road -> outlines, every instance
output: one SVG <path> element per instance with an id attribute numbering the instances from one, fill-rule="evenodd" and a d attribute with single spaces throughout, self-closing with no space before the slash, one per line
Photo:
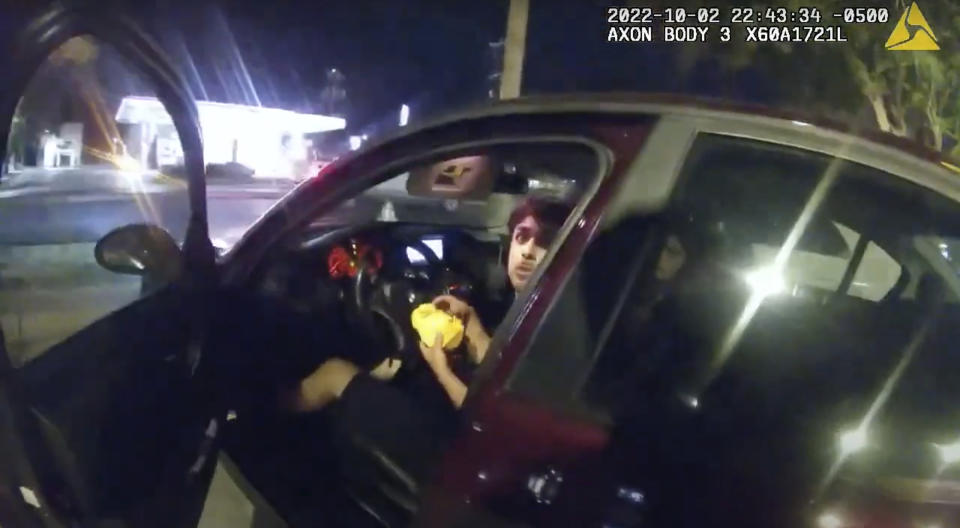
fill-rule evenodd
<path id="1" fill-rule="evenodd" d="M 187 192 L 183 182 L 154 174 L 130 176 L 112 169 L 95 168 L 69 171 L 34 171 L 31 175 L 6 178 L 0 188 L 0 246 L 94 242 L 115 227 L 135 222 L 148 222 L 163 226 L 176 238 L 182 238 L 189 216 Z M 208 213 L 212 237 L 232 242 L 271 205 L 293 187 L 292 183 L 283 181 L 264 181 L 224 182 L 208 183 Z"/>
<path id="2" fill-rule="evenodd" d="M 89 167 L 73 170 L 30 170 L 6 177 L 0 185 L 0 320 L 6 339 L 7 349 L 16 365 L 36 356 L 82 327 L 135 299 L 139 292 L 139 278 L 114 274 L 98 267 L 93 258 L 93 246 L 97 240 L 114 228 L 134 222 L 148 222 L 163 226 L 177 238 L 182 240 L 189 216 L 187 193 L 183 182 L 152 173 L 129 175 L 108 167 Z M 212 239 L 219 244 L 232 244 L 255 220 L 293 186 L 290 182 L 249 182 L 212 182 L 208 187 L 208 213 Z"/>

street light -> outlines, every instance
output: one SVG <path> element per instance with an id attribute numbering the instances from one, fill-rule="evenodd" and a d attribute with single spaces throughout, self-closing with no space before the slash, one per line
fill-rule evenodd
<path id="1" fill-rule="evenodd" d="M 408 105 L 404 104 L 400 108 L 399 125 L 402 127 L 407 125 L 409 118 L 410 109 Z"/>

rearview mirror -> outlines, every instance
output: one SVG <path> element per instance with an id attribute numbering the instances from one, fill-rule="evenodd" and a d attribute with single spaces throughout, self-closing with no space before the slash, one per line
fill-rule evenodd
<path id="1" fill-rule="evenodd" d="M 143 224 L 131 224 L 113 230 L 103 237 L 95 246 L 95 259 L 100 266 L 112 272 L 133 275 L 149 276 L 155 280 L 166 282 L 176 279 L 181 270 L 182 258 L 180 249 L 176 242 L 167 231 L 155 225 Z"/>

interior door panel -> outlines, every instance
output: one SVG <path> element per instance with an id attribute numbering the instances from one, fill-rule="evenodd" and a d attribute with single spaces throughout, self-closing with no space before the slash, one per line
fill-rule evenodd
<path id="1" fill-rule="evenodd" d="M 125 308 L 79 332 L 18 372 L 17 380 L 25 404 L 36 423 L 34 433 L 42 449 L 34 449 L 42 475 L 51 490 L 60 490 L 59 507 L 93 518 L 111 517 L 129 511 L 139 499 L 150 495 L 167 477 L 166 468 L 189 468 L 188 458 L 196 456 L 197 439 L 203 435 L 205 424 L 194 394 L 184 356 L 192 337 L 180 302 L 182 293 L 172 288 Z"/>

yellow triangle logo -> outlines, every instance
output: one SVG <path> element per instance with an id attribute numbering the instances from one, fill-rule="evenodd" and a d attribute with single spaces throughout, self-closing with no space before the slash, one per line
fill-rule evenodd
<path id="1" fill-rule="evenodd" d="M 885 44 L 887 50 L 908 50 L 913 51 L 936 50 L 940 49 L 932 29 L 919 8 L 916 2 L 913 2 L 901 16 Z"/>

